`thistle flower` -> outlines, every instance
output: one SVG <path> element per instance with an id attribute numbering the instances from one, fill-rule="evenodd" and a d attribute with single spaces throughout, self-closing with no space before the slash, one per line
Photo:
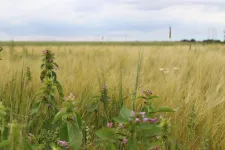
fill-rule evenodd
<path id="1" fill-rule="evenodd" d="M 112 122 L 108 122 L 107 125 L 107 127 L 112 128 L 113 127 L 113 123 Z"/>
<path id="2" fill-rule="evenodd" d="M 149 89 L 148 94 L 151 95 L 152 93 L 151 89 L 150 91 Z"/>

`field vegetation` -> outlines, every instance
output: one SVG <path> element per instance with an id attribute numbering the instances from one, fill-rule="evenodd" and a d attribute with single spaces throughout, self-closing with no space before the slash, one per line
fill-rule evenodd
<path id="1" fill-rule="evenodd" d="M 135 43 L 80 43 L 76 44 L 66 43 L 27 43 L 3 43 L 3 49 L 0 53 L 0 102 L 0 149 L 7 150 L 66 149 L 70 150 L 83 149 L 142 149 L 210 150 L 223 150 L 225 145 L 225 44 L 199 44 L 195 43 L 190 47 L 190 43 L 163 43 Z"/>

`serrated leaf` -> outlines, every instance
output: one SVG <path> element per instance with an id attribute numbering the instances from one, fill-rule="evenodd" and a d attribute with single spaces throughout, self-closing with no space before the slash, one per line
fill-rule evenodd
<path id="1" fill-rule="evenodd" d="M 131 110 L 130 110 L 126 107 L 124 105 L 120 111 L 120 113 L 123 119 L 128 120 L 131 115 Z"/>
<path id="2" fill-rule="evenodd" d="M 122 118 L 123 117 L 117 116 L 119 117 L 114 117 L 113 120 L 118 123 L 127 124 L 130 122 L 128 121 L 127 120 Z"/>
<path id="3" fill-rule="evenodd" d="M 82 132 L 79 128 L 77 124 L 68 122 L 67 125 L 68 130 L 69 142 L 69 146 L 70 146 L 72 150 L 79 150 L 81 146 L 82 142 Z"/>
<path id="4" fill-rule="evenodd" d="M 63 110 L 59 111 L 55 116 L 53 122 L 53 124 L 57 122 L 58 120 L 63 119 L 61 118 L 65 115 L 65 111 Z"/>
<path id="5" fill-rule="evenodd" d="M 97 132 L 96 130 L 96 135 L 100 138 L 104 140 L 116 139 L 117 137 L 117 136 L 114 129 L 112 128 L 103 128 L 99 129 Z"/>
<path id="6" fill-rule="evenodd" d="M 77 113 L 75 113 L 76 117 L 75 116 L 76 120 L 76 121 L 80 130 L 82 130 L 82 120 L 81 116 Z"/>
<path id="7" fill-rule="evenodd" d="M 41 106 L 41 101 L 37 101 L 39 102 L 36 102 L 31 111 L 31 114 L 34 114 L 38 112 Z"/>
<path id="8" fill-rule="evenodd" d="M 116 146 L 113 144 L 108 144 L 105 148 L 105 150 L 116 150 Z"/>
<path id="9" fill-rule="evenodd" d="M 175 110 L 169 107 L 165 106 L 161 106 L 158 110 L 158 112 L 175 112 Z"/>
<path id="10" fill-rule="evenodd" d="M 137 141 L 135 137 L 132 137 L 128 138 L 128 150 L 137 150 Z"/>

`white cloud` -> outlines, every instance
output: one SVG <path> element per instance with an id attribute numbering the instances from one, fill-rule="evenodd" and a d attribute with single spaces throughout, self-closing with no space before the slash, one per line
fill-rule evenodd
<path id="1" fill-rule="evenodd" d="M 144 39 L 153 39 L 148 36 L 150 35 L 157 34 L 154 36 L 156 40 L 165 40 L 169 38 L 165 34 L 168 30 L 168 25 L 171 25 L 176 33 L 174 38 L 178 39 L 186 36 L 188 37 L 195 36 L 201 38 L 206 36 L 208 28 L 216 28 L 218 33 L 218 38 L 223 39 L 222 31 L 225 26 L 225 6 L 225 1 L 221 0 L 159 0 L 155 1 L 145 0 L 85 0 L 48 0 L 50 1 L 42 0 L 37 1 L 35 0 L 1 0 L 0 11 L 0 32 L 7 32 L 3 30 L 5 27 L 19 30 L 20 25 L 25 25 L 29 28 L 32 28 L 34 22 L 42 24 L 44 29 L 45 22 L 56 24 L 61 24 L 78 25 L 86 27 L 91 27 L 97 30 L 103 29 L 104 33 L 100 33 L 115 38 L 115 34 L 122 39 L 126 34 L 129 38 Z M 25 36 L 9 34 L 12 36 L 17 36 L 18 39 L 31 39 L 36 37 L 37 39 L 47 37 L 47 39 L 56 38 L 43 31 L 39 36 L 31 34 Z M 90 31 L 89 35 L 80 36 L 80 39 L 91 39 L 97 36 Z M 4 33 L 0 37 L 7 38 L 9 33 Z M 123 30 L 118 26 L 122 25 L 128 28 Z M 113 31 L 108 31 L 114 24 L 115 28 Z M 143 27 L 147 28 L 149 26 L 149 31 L 143 31 Z M 70 38 L 65 36 L 59 37 L 65 39 Z M 158 26 L 158 28 L 152 28 L 152 26 Z M 115 31 L 116 27 L 119 30 Z M 73 38 L 79 38 L 75 36 Z M 196 36 L 201 34 L 201 36 Z"/>

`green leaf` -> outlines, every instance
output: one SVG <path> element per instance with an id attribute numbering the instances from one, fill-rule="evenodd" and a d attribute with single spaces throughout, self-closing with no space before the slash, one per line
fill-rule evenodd
<path id="1" fill-rule="evenodd" d="M 69 141 L 68 131 L 67 124 L 65 123 L 63 124 L 62 125 L 60 128 L 59 135 L 60 140 Z"/>
<path id="2" fill-rule="evenodd" d="M 76 117 L 76 121 L 80 130 L 82 130 L 82 120 L 81 116 L 77 113 L 75 113 Z"/>
<path id="3" fill-rule="evenodd" d="M 158 125 L 154 124 L 147 123 L 145 124 L 141 124 L 136 126 L 136 131 L 137 137 L 149 137 L 157 135 L 161 135 L 162 134 L 162 130 L 161 129 Z"/>
<path id="4" fill-rule="evenodd" d="M 131 115 L 131 110 L 130 110 L 124 106 L 123 106 L 121 110 L 120 109 L 120 113 L 122 117 L 122 118 L 128 120 Z"/>
<path id="5" fill-rule="evenodd" d="M 59 111 L 55 116 L 53 122 L 53 124 L 57 122 L 58 120 L 63 119 L 61 118 L 65 115 L 65 111 L 63 110 Z"/>
<path id="6" fill-rule="evenodd" d="M 3 148 L 9 146 L 10 142 L 9 140 L 5 140 L 0 143 L 0 148 Z"/>
<path id="7" fill-rule="evenodd" d="M 149 96 L 148 98 L 149 100 L 152 99 L 156 99 L 160 97 L 158 96 Z"/>
<path id="8" fill-rule="evenodd" d="M 163 106 L 159 108 L 158 111 L 159 112 L 175 112 L 175 110 L 171 108 L 166 106 Z"/>
<path id="9" fill-rule="evenodd" d="M 92 102 L 88 107 L 87 111 L 90 112 L 92 112 L 98 109 L 99 105 L 99 103 L 97 102 Z"/>
<path id="10" fill-rule="evenodd" d="M 56 80 L 55 83 L 59 94 L 61 98 L 64 98 L 64 94 L 63 89 L 59 82 Z"/>
<path id="11" fill-rule="evenodd" d="M 117 116 L 119 117 L 114 117 L 113 120 L 118 123 L 127 124 L 130 122 L 128 121 L 127 120 L 122 118 L 123 117 Z"/>
<path id="12" fill-rule="evenodd" d="M 128 150 L 137 150 L 137 141 L 135 137 L 132 137 L 128 138 Z"/>
<path id="13" fill-rule="evenodd" d="M 117 137 L 114 129 L 112 128 L 103 128 L 99 129 L 97 132 L 96 130 L 96 135 L 100 138 L 104 140 L 116 139 Z"/>
<path id="14" fill-rule="evenodd" d="M 108 144 L 105 148 L 105 150 L 116 150 L 116 146 L 113 144 Z"/>
<path id="15" fill-rule="evenodd" d="M 35 104 L 32 109 L 31 112 L 31 114 L 34 114 L 38 112 L 41 106 L 41 101 L 39 101 L 36 103 Z"/>
<path id="16" fill-rule="evenodd" d="M 82 132 L 79 128 L 77 124 L 73 123 L 67 122 L 68 133 L 69 137 L 69 146 L 70 146 L 72 150 L 79 150 L 81 146 L 82 142 Z"/>

